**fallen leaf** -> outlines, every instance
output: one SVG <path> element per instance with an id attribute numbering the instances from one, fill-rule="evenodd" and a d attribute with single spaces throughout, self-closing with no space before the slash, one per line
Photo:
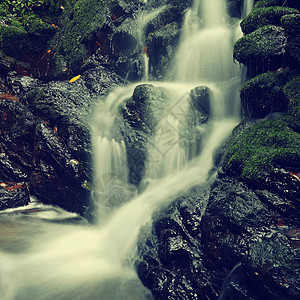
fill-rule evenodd
<path id="1" fill-rule="evenodd" d="M 70 80 L 69 79 L 69 83 L 71 83 L 77 80 L 82 76 L 80 75 L 78 75 L 74 77 Z"/>
<path id="2" fill-rule="evenodd" d="M 0 99 L 6 99 L 14 101 L 18 101 L 19 100 L 18 97 L 13 95 L 9 93 L 3 93 L 5 94 L 0 94 Z"/>
<path id="3" fill-rule="evenodd" d="M 290 175 L 294 177 L 299 181 L 300 181 L 300 173 L 296 173 L 290 172 Z"/>
<path id="4" fill-rule="evenodd" d="M 277 226 L 280 227 L 284 227 L 285 225 L 285 224 L 284 220 L 283 220 L 279 218 L 277 220 Z"/>

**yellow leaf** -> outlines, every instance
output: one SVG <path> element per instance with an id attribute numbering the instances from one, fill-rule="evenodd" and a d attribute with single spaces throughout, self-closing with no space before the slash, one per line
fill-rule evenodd
<path id="1" fill-rule="evenodd" d="M 71 83 L 77 80 L 82 76 L 80 75 L 78 75 L 74 77 L 70 80 L 69 79 L 69 83 Z"/>

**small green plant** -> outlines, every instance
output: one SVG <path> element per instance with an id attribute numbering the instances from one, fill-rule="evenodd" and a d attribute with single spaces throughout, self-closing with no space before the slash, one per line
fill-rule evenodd
<path id="1" fill-rule="evenodd" d="M 24 22 L 28 22 L 30 20 L 39 18 L 34 14 L 34 9 L 41 7 L 44 4 L 45 0 L 3 0 L 0 4 L 0 10 L 1 10 L 7 13 L 6 14 L 18 19 L 20 21 L 24 23 Z"/>

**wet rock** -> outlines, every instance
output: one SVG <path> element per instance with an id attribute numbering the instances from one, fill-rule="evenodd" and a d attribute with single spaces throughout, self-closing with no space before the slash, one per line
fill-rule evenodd
<path id="1" fill-rule="evenodd" d="M 169 75 L 170 65 L 171 61 L 175 54 L 180 35 L 180 28 L 177 22 L 173 22 L 148 35 L 146 42 L 148 48 L 149 58 L 150 72 L 154 78 L 160 78 L 166 75 Z"/>
<path id="2" fill-rule="evenodd" d="M 147 84 L 143 84 L 136 87 L 132 96 L 127 102 L 122 111 L 122 114 L 125 122 L 123 126 L 122 131 L 126 145 L 129 171 L 131 183 L 138 184 L 142 178 L 143 172 L 144 172 L 145 160 L 147 156 L 147 144 L 153 133 L 154 133 L 162 114 L 165 104 L 165 97 L 163 89 L 154 87 L 153 85 Z"/>
<path id="3" fill-rule="evenodd" d="M 211 297 L 215 296 L 211 288 L 211 279 L 203 264 L 202 257 L 202 247 L 197 238 L 199 231 L 199 226 L 206 202 L 206 197 L 197 197 L 195 193 L 204 193 L 199 190 L 195 190 L 177 200 L 167 208 L 153 216 L 153 226 L 144 228 L 140 235 L 140 241 L 138 245 L 138 253 L 140 257 L 136 264 L 138 274 L 144 285 L 148 287 L 152 292 L 155 299 L 203 299 L 208 296 Z"/>
<path id="4" fill-rule="evenodd" d="M 279 231 L 276 231 L 278 220 L 284 216 L 293 224 L 294 219 L 289 219 L 289 214 L 283 211 L 280 213 L 266 201 L 260 192 L 255 192 L 251 190 L 246 186 L 230 178 L 221 178 L 212 187 L 207 210 L 203 218 L 201 227 L 202 235 L 202 242 L 205 246 L 204 253 L 207 263 L 206 267 L 210 270 L 218 268 L 220 270 L 233 266 L 239 262 L 247 277 L 237 278 L 238 285 L 242 289 L 235 290 L 235 294 L 239 290 L 239 298 L 244 299 L 245 294 L 254 299 L 261 297 L 276 299 L 284 299 L 284 294 L 287 299 L 293 298 L 288 293 L 296 295 L 295 290 L 296 285 L 287 287 L 285 291 L 281 283 L 278 281 L 274 284 L 274 278 L 283 273 L 288 274 L 293 282 L 297 281 L 293 268 L 300 266 L 296 262 L 298 253 L 290 245 L 293 241 L 287 236 L 282 236 L 282 239 L 274 240 Z M 283 253 L 288 257 L 282 260 L 280 258 Z M 253 289 L 253 286 L 257 287 L 260 286 L 259 290 Z M 274 268 L 278 267 L 277 272 Z M 265 251 L 269 251 L 267 255 Z"/>
<path id="5" fill-rule="evenodd" d="M 35 119 L 31 112 L 22 104 L 17 101 L 2 99 L 0 102 L 0 141 L 1 161 L 0 166 L 2 179 L 13 181 L 27 181 L 31 170 L 33 145 L 35 134 Z"/>
<path id="6" fill-rule="evenodd" d="M 162 113 L 165 106 L 165 98 L 163 90 L 160 88 L 156 88 L 150 84 L 143 84 L 136 87 L 132 96 L 127 102 L 123 114 L 124 118 L 128 123 L 131 127 L 142 130 L 143 132 L 147 133 L 150 131 L 154 131 L 156 126 L 157 126 Z"/>
<path id="7" fill-rule="evenodd" d="M 283 28 L 272 25 L 268 25 L 262 27 L 247 35 L 243 37 L 236 42 L 234 46 L 234 58 L 245 65 L 248 69 L 251 74 L 259 74 L 268 71 L 272 70 L 276 70 L 286 65 L 287 39 Z"/>
<path id="8" fill-rule="evenodd" d="M 149 0 L 151 1 L 147 1 L 147 6 L 150 7 L 160 7 L 163 5 L 171 6 L 175 7 L 178 11 L 183 12 L 188 8 L 192 6 L 192 0 L 183 1 L 177 0 Z"/>
<path id="9" fill-rule="evenodd" d="M 271 237 L 258 233 L 253 235 L 249 244 L 249 256 L 247 256 L 247 260 L 246 267 L 249 278 L 249 284 L 255 284 L 257 291 L 257 293 L 263 297 L 275 299 L 294 299 L 298 298 L 300 294 L 299 283 L 299 275 L 300 267 L 299 263 L 300 253 L 298 249 L 294 247 L 290 239 L 280 233 L 274 233 Z"/>
<path id="10" fill-rule="evenodd" d="M 84 184 L 84 182 L 89 180 L 80 162 L 73 158 L 64 144 L 60 141 L 58 136 L 48 127 L 42 123 L 37 125 L 36 132 L 33 167 L 33 171 L 31 181 L 31 186 L 34 194 L 39 198 L 41 202 L 50 204 L 57 205 L 67 210 L 83 214 L 89 205 L 89 191 Z"/>
<path id="11" fill-rule="evenodd" d="M 203 115 L 206 115 L 206 119 L 209 116 L 210 112 L 210 101 L 209 97 L 210 97 L 209 93 L 209 89 L 205 86 L 199 86 L 190 91 L 190 95 L 192 107 L 199 111 L 203 113 Z"/>
<path id="12" fill-rule="evenodd" d="M 0 185 L 0 210 L 3 210 L 9 208 L 13 208 L 21 206 L 28 204 L 30 200 L 29 195 L 28 188 L 24 182 L 18 183 L 6 183 L 2 182 Z"/>
<path id="13" fill-rule="evenodd" d="M 146 29 L 146 36 L 160 29 L 165 26 L 174 22 L 180 23 L 183 17 L 182 12 L 179 11 L 178 8 L 171 6 L 172 7 L 167 7 L 153 19 L 148 22 Z"/>
<path id="14" fill-rule="evenodd" d="M 1 72 L 7 72 L 12 70 L 14 65 L 13 62 L 9 61 L 6 60 L 1 58 L 0 61 L 0 68 Z"/>
<path id="15" fill-rule="evenodd" d="M 228 0 L 226 1 L 227 9 L 228 13 L 230 17 L 239 18 L 241 17 L 243 2 L 244 1 L 238 0 Z"/>

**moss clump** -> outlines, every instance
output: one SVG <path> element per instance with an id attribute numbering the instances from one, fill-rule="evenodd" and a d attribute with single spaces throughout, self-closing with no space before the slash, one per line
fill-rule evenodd
<path id="1" fill-rule="evenodd" d="M 260 0 L 262 1 L 258 1 L 255 5 L 254 8 L 268 7 L 273 6 L 290 7 L 300 9 L 300 1 L 296 0 Z"/>
<path id="2" fill-rule="evenodd" d="M 110 1 L 98 0 L 79 0 L 74 3 L 74 0 L 70 0 L 67 4 L 62 20 L 62 31 L 53 43 L 58 45 L 57 52 L 65 58 L 69 67 L 73 73 L 78 72 L 81 66 L 90 54 L 87 49 L 86 45 L 93 38 L 93 34 L 103 26 Z"/>
<path id="3" fill-rule="evenodd" d="M 283 90 L 283 86 L 290 80 L 295 76 L 295 72 L 288 69 L 278 70 L 280 71 L 264 73 L 250 80 L 245 83 L 241 90 L 241 98 L 244 115 L 247 118 L 261 118 L 265 117 L 274 112 L 287 112 L 289 100 L 285 95 Z"/>
<path id="4" fill-rule="evenodd" d="M 287 39 L 286 39 L 284 31 L 282 28 L 272 25 L 268 25 L 262 27 L 247 35 L 243 37 L 236 42 L 234 46 L 234 51 L 233 55 L 235 59 L 247 66 L 249 71 L 256 74 L 262 73 L 271 70 L 275 70 L 281 67 L 285 66 L 285 59 Z"/>
<path id="5" fill-rule="evenodd" d="M 0 26 L 0 33 L 1 47 L 5 54 L 16 58 L 21 60 L 22 59 L 24 55 L 24 51 L 26 52 L 27 47 L 30 42 L 30 39 L 28 34 L 24 27 L 20 26 Z"/>
<path id="6" fill-rule="evenodd" d="M 296 168 L 300 168 L 300 135 L 291 129 L 289 125 L 290 117 L 280 117 L 269 120 L 264 120 L 246 129 L 239 135 L 231 141 L 225 159 L 224 168 L 227 173 L 231 175 L 238 176 L 243 180 L 250 184 L 260 185 L 263 184 L 265 177 L 268 176 L 272 168 L 278 166 L 287 168 L 291 167 Z"/>
<path id="7" fill-rule="evenodd" d="M 300 14 L 290 14 L 292 15 L 287 15 L 282 17 L 281 20 L 282 25 L 285 31 L 285 34 L 287 38 L 287 51 L 290 56 L 294 61 L 294 63 L 299 65 L 300 63 Z"/>
<path id="8" fill-rule="evenodd" d="M 297 76 L 292 80 L 287 83 L 284 87 L 284 93 L 289 100 L 288 111 L 290 115 L 294 118 L 293 121 L 293 126 L 299 133 L 300 131 L 300 76 Z"/>
<path id="9" fill-rule="evenodd" d="M 254 31 L 260 27 L 267 25 L 273 25 L 280 26 L 281 24 L 280 20 L 282 16 L 289 14 L 298 13 L 300 12 L 298 10 L 293 8 L 285 7 L 273 6 L 275 7 L 266 7 L 255 9 L 241 22 L 241 27 L 244 34 L 248 34 Z"/>

